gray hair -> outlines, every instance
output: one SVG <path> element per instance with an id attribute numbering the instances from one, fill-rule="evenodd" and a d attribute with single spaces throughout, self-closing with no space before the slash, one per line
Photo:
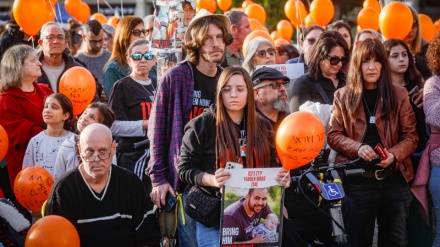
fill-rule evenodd
<path id="1" fill-rule="evenodd" d="M 244 54 L 244 58 L 245 56 L 242 66 L 251 76 L 254 71 L 255 71 L 255 67 L 253 64 L 253 59 L 254 55 L 257 51 L 258 48 L 260 44 L 265 44 L 269 45 L 273 47 L 273 44 L 268 40 L 264 38 L 260 37 L 257 37 L 248 43 L 246 49 L 245 48 L 246 54 Z"/>
<path id="2" fill-rule="evenodd" d="M 234 10 L 230 10 L 223 14 L 230 20 L 232 26 L 233 25 L 238 24 L 243 16 L 249 17 L 247 15 L 247 14 L 241 11 Z"/>
<path id="3" fill-rule="evenodd" d="M 11 87 L 21 87 L 21 81 L 23 77 L 24 73 L 23 65 L 25 60 L 29 54 L 35 53 L 34 49 L 30 46 L 21 44 L 22 45 L 17 45 L 10 48 L 5 52 L 1 61 L 0 70 L 0 92 L 3 92 L 7 90 Z"/>

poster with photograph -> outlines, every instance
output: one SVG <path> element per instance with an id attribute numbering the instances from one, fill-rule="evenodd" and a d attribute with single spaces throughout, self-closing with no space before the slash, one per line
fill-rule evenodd
<path id="1" fill-rule="evenodd" d="M 222 247 L 272 247 L 281 246 L 282 235 L 283 203 L 284 187 L 280 186 L 275 179 L 281 168 L 261 168 L 257 169 L 234 169 L 231 177 L 223 188 L 222 199 L 222 210 L 220 242 Z"/>
<path id="2" fill-rule="evenodd" d="M 155 6 L 155 14 L 151 45 L 150 46 L 150 50 L 157 56 L 158 80 L 167 69 L 174 66 L 179 62 L 183 60 L 185 55 L 183 53 L 182 47 L 185 41 L 184 39 L 187 28 L 190 22 L 194 17 L 196 13 L 196 5 L 195 0 L 157 0 Z"/>

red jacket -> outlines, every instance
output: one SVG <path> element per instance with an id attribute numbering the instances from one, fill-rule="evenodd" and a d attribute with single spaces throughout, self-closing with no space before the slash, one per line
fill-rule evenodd
<path id="1" fill-rule="evenodd" d="M 44 123 L 42 113 L 44 105 L 37 105 L 29 100 L 20 88 L 10 88 L 1 94 L 0 95 L 0 125 L 2 125 L 8 134 L 9 144 L 8 151 L 6 155 L 7 168 L 12 188 L 16 175 L 21 171 L 23 158 L 30 139 L 43 130 L 42 124 Z M 53 93 L 53 91 L 45 85 L 41 85 L 34 83 L 37 92 L 44 102 L 47 96 Z"/>

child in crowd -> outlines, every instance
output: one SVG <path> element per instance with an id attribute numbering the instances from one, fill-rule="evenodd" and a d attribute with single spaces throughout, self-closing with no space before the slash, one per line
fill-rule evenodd
<path id="1" fill-rule="evenodd" d="M 45 102 L 43 112 L 42 111 L 44 121 L 47 126 L 47 129 L 41 132 L 31 139 L 25 153 L 22 168 L 34 165 L 43 167 L 45 169 L 54 177 L 54 166 L 59 148 L 65 139 L 69 138 L 75 134 L 70 131 L 73 131 L 73 107 L 71 101 L 65 95 L 58 93 L 48 96 Z"/>
<path id="2" fill-rule="evenodd" d="M 55 160 L 54 179 L 57 180 L 64 174 L 69 171 L 79 166 L 79 157 L 77 154 L 77 145 L 78 139 L 77 135 L 73 134 L 73 135 L 65 139 L 60 148 Z M 77 124 L 77 132 L 80 133 L 84 128 L 92 123 L 101 123 L 105 125 L 110 128 L 115 120 L 115 116 L 112 110 L 107 104 L 99 102 L 93 102 L 87 107 L 79 118 Z"/>
<path id="3" fill-rule="evenodd" d="M 277 227 L 279 223 L 279 221 L 277 215 L 273 213 L 271 213 L 266 216 L 264 223 L 261 223 L 255 227 L 252 231 L 252 238 L 253 238 L 258 235 L 265 235 L 267 244 L 268 243 L 274 243 L 278 242 L 278 236 Z"/>

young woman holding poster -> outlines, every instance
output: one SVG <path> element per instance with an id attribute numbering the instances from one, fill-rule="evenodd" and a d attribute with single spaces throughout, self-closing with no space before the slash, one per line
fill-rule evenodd
<path id="1" fill-rule="evenodd" d="M 282 167 L 277 161 L 275 147 L 268 140 L 273 140 L 274 135 L 269 122 L 260 117 L 256 114 L 252 81 L 248 73 L 241 67 L 230 66 L 223 71 L 219 79 L 216 94 L 216 106 L 205 109 L 203 113 L 189 122 L 186 127 L 180 154 L 178 170 L 179 176 L 182 181 L 189 184 L 185 190 L 189 190 L 194 186 L 201 187 L 212 195 L 215 195 L 231 176 L 230 172 L 225 169 L 226 162 L 231 161 L 239 163 L 245 168 Z M 196 218 L 196 234 L 198 246 L 220 246 L 219 240 L 220 234 L 220 206 L 217 213 L 218 219 L 209 226 L 203 224 Z M 285 178 L 281 185 L 286 186 L 290 180 L 287 169 L 281 168 L 277 178 L 278 182 Z M 254 145 L 246 145 L 250 142 Z M 262 133 L 269 133 L 263 136 Z"/>

